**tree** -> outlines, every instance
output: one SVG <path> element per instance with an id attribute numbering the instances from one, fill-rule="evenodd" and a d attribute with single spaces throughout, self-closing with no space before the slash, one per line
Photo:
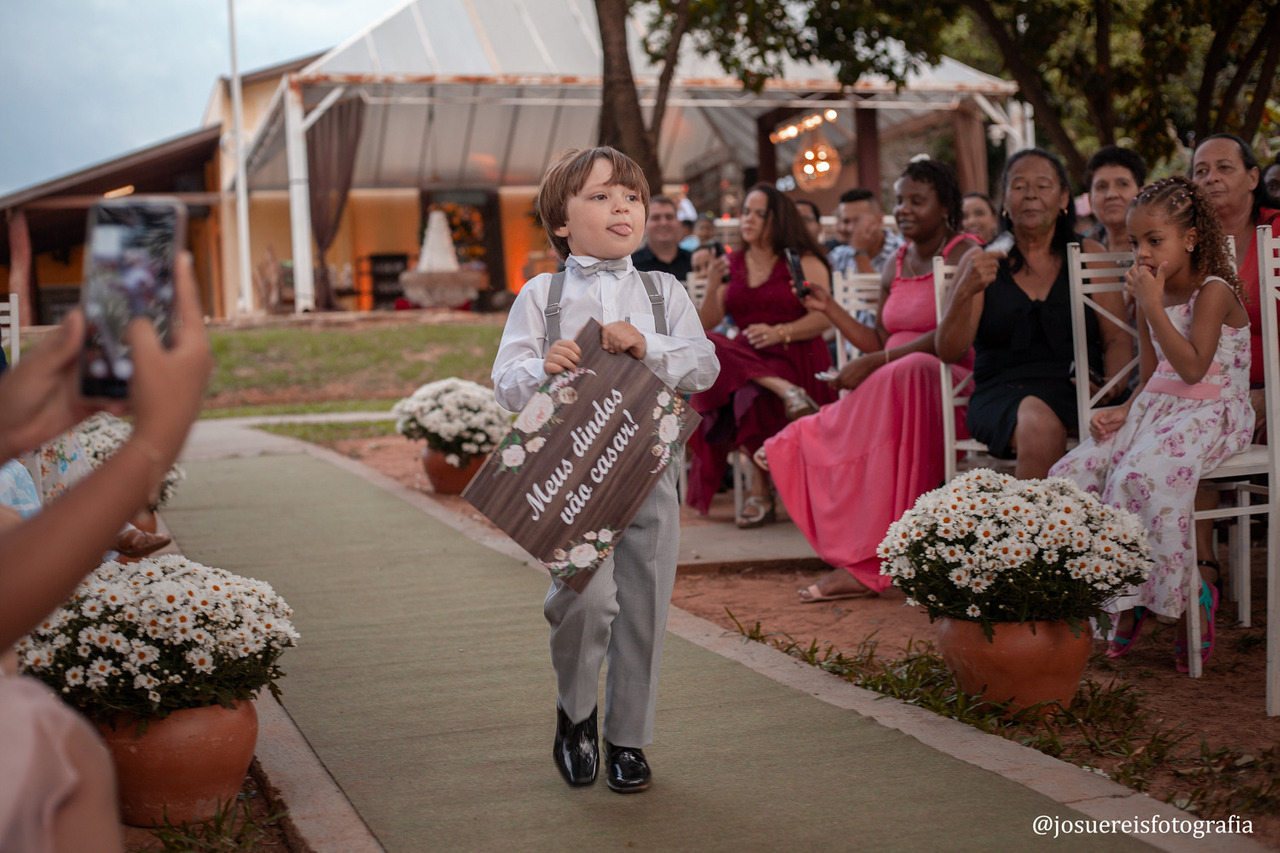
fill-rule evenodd
<path id="1" fill-rule="evenodd" d="M 941 0 L 927 5 L 901 0 L 779 3 L 775 0 L 662 0 L 634 8 L 651 8 L 646 49 L 652 61 L 663 63 L 657 103 L 650 125 L 644 125 L 625 47 L 625 0 L 597 0 L 605 59 L 605 101 L 600 134 L 640 160 L 649 176 L 657 175 L 656 138 L 681 42 L 686 39 L 754 91 L 782 72 L 783 57 L 832 62 L 841 82 L 852 86 L 863 73 L 876 72 L 900 84 L 913 65 L 936 61 L 947 47 L 980 67 L 987 66 L 973 44 L 946 41 L 970 15 L 1000 59 L 991 72 L 1006 72 L 1020 85 L 1021 97 L 1034 107 L 1037 125 L 1077 178 L 1082 176 L 1087 151 L 1126 139 L 1151 162 L 1170 155 L 1181 145 L 1219 131 L 1233 131 L 1250 140 L 1266 125 L 1266 103 L 1275 90 L 1280 58 L 1280 0 Z"/>
<path id="2" fill-rule="evenodd" d="M 1035 111 L 1037 123 L 1077 177 L 1082 176 L 1086 151 L 1127 137 L 1150 161 L 1172 153 L 1179 142 L 1185 144 L 1215 132 L 1231 130 L 1250 140 L 1262 126 L 1265 104 L 1274 87 L 1280 52 L 1280 0 L 960 0 L 994 42 L 1006 69 Z"/>
<path id="3" fill-rule="evenodd" d="M 655 104 L 649 125 L 645 124 L 627 50 L 626 23 L 628 0 L 595 0 L 603 54 L 602 85 L 602 103 L 598 136 L 600 144 L 613 146 L 638 162 L 653 192 L 660 193 L 663 183 L 658 154 L 658 137 L 676 64 L 676 56 L 681 38 L 687 25 L 689 0 L 678 0 L 667 13 L 671 48 L 664 57 Z"/>
<path id="4" fill-rule="evenodd" d="M 657 133 L 661 126 L 681 44 L 687 37 L 703 55 L 715 55 L 726 72 L 739 78 L 747 89 L 759 91 L 770 77 L 780 76 L 783 58 L 827 61 L 835 65 L 840 81 L 851 85 L 865 72 L 875 72 L 901 83 L 914 65 L 939 58 L 941 43 L 938 34 L 957 9 L 948 3 L 922 8 L 905 0 L 885 0 L 881 3 L 827 4 L 778 3 L 774 0 L 660 0 L 653 4 L 621 0 L 595 0 L 603 50 L 603 85 L 599 140 L 603 144 L 613 145 L 639 161 L 652 187 L 661 187 L 661 173 L 657 157 Z M 625 19 L 628 7 L 648 10 L 646 48 L 649 58 L 661 68 L 651 121 L 645 124 L 626 47 Z"/>

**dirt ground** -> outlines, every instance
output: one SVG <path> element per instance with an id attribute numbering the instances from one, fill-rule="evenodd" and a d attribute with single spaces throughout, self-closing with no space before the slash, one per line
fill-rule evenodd
<path id="1" fill-rule="evenodd" d="M 1122 660 L 1110 661 L 1100 654 L 1103 648 L 1099 641 L 1085 677 L 1103 683 L 1118 679 L 1131 683 L 1145 694 L 1142 704 L 1165 729 L 1176 725 L 1190 735 L 1181 749 L 1199 755 L 1201 735 L 1210 748 L 1233 750 L 1212 764 L 1220 773 L 1243 755 L 1261 759 L 1269 750 L 1273 761 L 1280 761 L 1280 717 L 1265 716 L 1265 573 L 1261 548 L 1256 548 L 1252 590 L 1252 628 L 1239 627 L 1235 603 L 1227 600 L 1218 612 L 1216 651 L 1200 680 L 1176 672 L 1173 663 L 1173 626 L 1147 623 L 1134 650 Z M 734 628 L 729 612 L 746 628 L 759 622 L 763 631 L 784 634 L 806 645 L 812 640 L 850 651 L 874 632 L 880 657 L 891 659 L 911 641 L 933 640 L 934 631 L 922 609 L 905 607 L 903 594 L 892 588 L 879 598 L 806 604 L 799 601 L 796 590 L 816 581 L 823 572 L 784 571 L 681 574 L 676 581 L 673 605 L 727 628 Z M 337 441 L 335 449 L 423 493 L 434 494 L 419 463 L 420 444 L 397 437 Z M 1280 810 L 1272 803 L 1269 814 L 1242 813 L 1253 822 L 1254 838 L 1280 851 Z M 1196 776 L 1164 774 L 1153 779 L 1149 793 L 1164 800 L 1187 794 L 1200 784 Z M 457 496 L 434 496 L 446 507 L 474 516 L 474 511 Z M 1248 781 L 1256 785 L 1261 781 L 1257 772 Z M 738 532 L 726 526 L 726 537 Z"/>

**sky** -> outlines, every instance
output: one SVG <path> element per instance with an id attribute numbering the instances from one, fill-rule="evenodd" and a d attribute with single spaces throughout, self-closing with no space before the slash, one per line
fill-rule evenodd
<path id="1" fill-rule="evenodd" d="M 217 78 L 232 73 L 227 0 L 0 0 L 0 197 L 198 129 Z M 235 0 L 238 65 L 242 74 L 337 46 L 402 4 L 404 0 Z"/>

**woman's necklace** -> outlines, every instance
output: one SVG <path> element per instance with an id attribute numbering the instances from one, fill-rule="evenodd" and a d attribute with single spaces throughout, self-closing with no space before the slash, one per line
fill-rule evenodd
<path id="1" fill-rule="evenodd" d="M 908 251 L 904 259 L 903 270 L 904 277 L 914 278 L 932 274 L 932 258 L 940 254 L 955 233 L 949 227 L 944 227 L 936 241 L 931 247 L 923 247 L 920 243 L 915 244 L 915 252 Z M 925 266 L 925 270 L 920 270 L 921 265 Z"/>
<path id="2" fill-rule="evenodd" d="M 745 257 L 748 274 L 748 285 L 757 286 L 767 280 L 777 262 L 777 256 L 771 250 L 757 249 L 749 249 Z"/>

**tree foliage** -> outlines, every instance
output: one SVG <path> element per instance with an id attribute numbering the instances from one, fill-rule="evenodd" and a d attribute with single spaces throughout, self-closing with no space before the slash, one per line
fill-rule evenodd
<path id="1" fill-rule="evenodd" d="M 988 71 L 1007 74 L 1019 84 L 1022 98 L 1032 105 L 1041 132 L 1079 178 L 1087 155 L 1101 145 L 1124 141 L 1153 162 L 1202 137 L 1225 129 L 1251 139 L 1259 132 L 1280 135 L 1280 112 L 1266 103 L 1276 92 L 1280 50 L 1280 0 L 942 0 L 927 4 L 904 0 L 793 2 L 770 0 L 661 0 L 629 4 L 647 26 L 646 51 L 664 70 L 658 105 L 664 105 L 679 46 L 687 39 L 701 55 L 713 57 L 748 89 L 759 91 L 769 79 L 782 76 L 784 59 L 830 61 L 842 82 L 852 86 L 864 73 L 878 73 L 899 84 L 915 64 L 936 61 L 945 51 Z M 628 63 L 622 76 L 606 42 L 606 104 L 600 133 L 634 155 L 630 136 L 641 113 Z M 629 0 L 596 0 L 603 31 L 614 28 L 616 46 Z M 662 110 L 657 110 L 638 149 L 655 151 Z M 635 99 L 622 110 L 610 98 Z M 603 20 L 607 7 L 617 24 Z"/>
<path id="2" fill-rule="evenodd" d="M 656 157 L 656 133 L 661 124 L 679 49 L 686 38 L 702 56 L 714 56 L 727 73 L 741 80 L 746 88 L 758 92 L 768 79 L 781 76 L 784 59 L 827 61 L 835 66 L 840 80 L 850 86 L 867 72 L 879 73 L 900 84 L 915 64 L 937 60 L 941 53 L 940 30 L 958 9 L 951 1 L 924 7 L 901 0 L 884 0 L 880 3 L 780 3 L 775 0 L 663 0 L 629 5 L 645 24 L 647 55 L 661 70 L 655 109 L 647 126 L 643 121 L 629 61 L 617 52 L 625 42 L 624 11 L 628 0 L 596 0 L 604 57 L 604 96 L 600 133 L 601 143 L 614 145 L 639 161 L 652 186 L 661 186 Z"/>
<path id="3" fill-rule="evenodd" d="M 1280 0 L 960 0 L 998 50 L 1004 69 L 1020 84 L 1022 95 L 1035 109 L 1037 123 L 1077 176 L 1083 171 L 1084 153 L 1125 138 L 1151 161 L 1172 154 L 1179 145 L 1225 129 L 1251 139 L 1262 127 L 1265 103 L 1275 89 L 1276 64 L 1280 57 Z"/>

